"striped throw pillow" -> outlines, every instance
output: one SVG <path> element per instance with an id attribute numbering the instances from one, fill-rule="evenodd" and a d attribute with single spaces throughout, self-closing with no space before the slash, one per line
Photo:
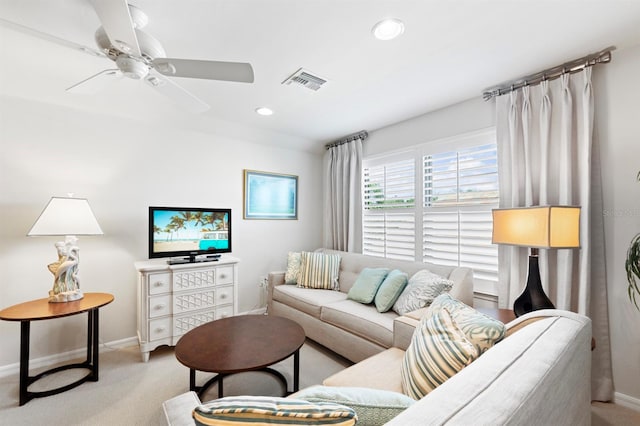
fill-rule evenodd
<path id="1" fill-rule="evenodd" d="M 405 354 L 401 368 L 401 376 L 403 392 L 417 401 L 468 365 L 480 355 L 474 344 L 468 341 L 464 333 L 455 322 L 445 307 L 431 316 L 423 318 L 414 332 L 411 342 Z"/>
<path id="2" fill-rule="evenodd" d="M 339 290 L 339 284 L 338 280 L 341 257 L 337 254 L 329 254 L 310 252 L 301 252 L 301 258 L 300 271 L 297 283 L 298 287 L 335 290 Z"/>
<path id="3" fill-rule="evenodd" d="M 481 354 L 490 348 L 505 337 L 506 329 L 505 325 L 497 319 L 488 316 L 482 313 L 447 294 L 442 294 L 435 299 L 431 306 L 431 314 L 444 308 L 448 311 L 458 326 L 465 334 L 468 340 L 473 343 Z"/>
<path id="4" fill-rule="evenodd" d="M 222 398 L 198 406 L 193 410 L 192 417 L 197 425 L 215 425 L 219 426 L 230 425 L 236 426 L 241 425 L 263 425 L 272 424 L 303 425 L 307 424 L 316 425 L 327 425 L 350 426 L 356 424 L 357 418 L 354 409 L 335 403 L 311 403 L 307 401 L 296 399 L 256 396 L 239 396 Z"/>

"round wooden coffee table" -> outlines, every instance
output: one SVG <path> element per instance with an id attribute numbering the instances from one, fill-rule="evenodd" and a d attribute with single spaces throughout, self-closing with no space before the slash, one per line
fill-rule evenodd
<path id="1" fill-rule="evenodd" d="M 299 350 L 305 342 L 305 333 L 301 326 L 293 321 L 282 317 L 259 315 L 242 315 L 213 321 L 195 328 L 181 337 L 175 348 L 175 355 L 178 361 L 190 369 L 190 390 L 197 392 L 200 397 L 212 383 L 218 382 L 218 396 L 223 397 L 223 378 L 231 374 L 252 371 L 264 371 L 277 377 L 284 385 L 288 394 L 288 387 L 286 379 L 281 373 L 268 367 L 293 355 L 294 359 L 294 379 L 293 392 L 299 391 Z M 196 373 L 198 371 L 218 373 L 202 386 L 196 386 Z"/>

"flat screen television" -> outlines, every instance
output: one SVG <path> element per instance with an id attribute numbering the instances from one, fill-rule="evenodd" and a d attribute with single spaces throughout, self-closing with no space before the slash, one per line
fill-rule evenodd
<path id="1" fill-rule="evenodd" d="M 149 207 L 149 258 L 172 258 L 168 263 L 182 263 L 215 260 L 223 253 L 231 253 L 232 245 L 231 209 L 219 208 Z"/>

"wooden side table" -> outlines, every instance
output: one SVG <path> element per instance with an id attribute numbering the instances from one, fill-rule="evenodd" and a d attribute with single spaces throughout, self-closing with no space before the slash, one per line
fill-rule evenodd
<path id="1" fill-rule="evenodd" d="M 515 319 L 516 317 L 514 311 L 511 309 L 487 308 L 474 308 L 484 314 L 496 319 L 505 324 Z"/>
<path id="2" fill-rule="evenodd" d="M 20 321 L 21 327 L 20 350 L 20 389 L 19 406 L 23 405 L 34 398 L 50 396 L 76 387 L 86 381 L 98 381 L 99 317 L 98 312 L 99 308 L 108 304 L 114 300 L 113 295 L 106 293 L 85 293 L 83 299 L 69 302 L 49 303 L 47 298 L 30 301 L 9 307 L 0 311 L 0 319 L 10 321 Z M 44 371 L 34 376 L 29 376 L 29 359 L 30 325 L 31 321 L 45 320 L 80 314 L 88 311 L 87 359 L 83 362 L 64 365 Z M 44 377 L 44 376 L 73 368 L 82 368 L 90 370 L 87 375 L 72 383 L 56 388 L 44 391 L 32 392 L 28 390 L 29 385 Z"/>

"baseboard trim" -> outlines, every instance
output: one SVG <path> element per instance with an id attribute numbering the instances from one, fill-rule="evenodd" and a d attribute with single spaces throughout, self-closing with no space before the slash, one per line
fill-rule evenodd
<path id="1" fill-rule="evenodd" d="M 615 391 L 614 396 L 614 403 L 620 405 L 638 412 L 640 412 L 640 399 L 635 398 Z"/>
<path id="2" fill-rule="evenodd" d="M 31 359 L 29 361 L 29 370 L 32 371 L 36 369 L 53 366 L 53 365 L 80 358 L 85 358 L 87 350 L 86 348 L 79 348 L 79 349 L 52 355 Z M 106 342 L 100 342 L 99 352 L 106 352 L 119 349 L 124 347 L 128 347 L 139 344 L 137 336 L 104 343 Z M 10 375 L 19 374 L 20 365 L 18 361 L 17 363 L 0 366 L 0 377 L 4 377 Z"/>
<path id="3" fill-rule="evenodd" d="M 266 307 L 261 307 L 263 308 L 254 309 L 247 311 L 242 312 L 237 315 L 265 315 L 267 310 Z"/>

